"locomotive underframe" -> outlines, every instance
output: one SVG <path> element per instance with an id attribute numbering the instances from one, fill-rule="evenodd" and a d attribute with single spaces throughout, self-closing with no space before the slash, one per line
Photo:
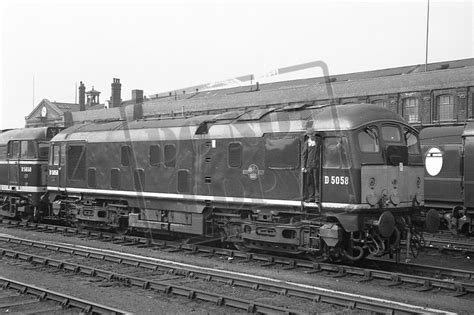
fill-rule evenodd
<path id="1" fill-rule="evenodd" d="M 41 193 L 30 193 L 26 194 L 22 193 L 4 193 L 0 195 L 0 216 L 15 219 L 19 219 L 28 220 L 33 219 L 38 217 L 40 209 L 46 205 L 41 203 Z"/>

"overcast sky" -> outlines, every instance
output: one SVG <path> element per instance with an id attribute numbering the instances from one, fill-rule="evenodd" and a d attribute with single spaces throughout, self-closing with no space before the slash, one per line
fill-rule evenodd
<path id="1" fill-rule="evenodd" d="M 44 98 L 54 101 L 74 103 L 77 83 L 83 80 L 88 91 L 92 86 L 101 92 L 101 103 L 110 98 L 112 78 L 120 78 L 122 85 L 122 100 L 131 99 L 131 89 L 143 89 L 147 95 L 253 73 L 262 74 L 276 68 L 319 60 L 327 64 L 331 74 L 354 72 L 413 64 L 423 64 L 425 60 L 425 46 L 427 1 L 280 1 L 276 0 L 224 1 L 142 1 L 123 0 L 65 1 L 40 0 L 36 1 L 9 0 L 1 2 L 1 88 L 0 129 L 24 126 L 24 118 Z M 473 58 L 473 1 L 430 1 L 429 62 Z M 320 76 L 320 72 L 314 69 L 295 75 Z"/>

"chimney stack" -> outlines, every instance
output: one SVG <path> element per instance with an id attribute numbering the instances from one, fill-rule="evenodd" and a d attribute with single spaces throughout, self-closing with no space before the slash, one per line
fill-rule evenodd
<path id="1" fill-rule="evenodd" d="M 111 86 L 112 90 L 110 101 L 110 106 L 111 108 L 116 107 L 120 107 L 121 103 L 122 103 L 121 96 L 121 86 L 120 79 L 116 78 L 113 78 L 113 82 Z"/>
<path id="2" fill-rule="evenodd" d="M 81 80 L 79 88 L 79 101 L 80 111 L 85 111 L 85 86 Z"/>
<path id="3" fill-rule="evenodd" d="M 143 90 L 142 90 L 134 89 L 136 90 L 132 90 L 132 100 L 133 100 L 135 104 L 143 103 Z"/>

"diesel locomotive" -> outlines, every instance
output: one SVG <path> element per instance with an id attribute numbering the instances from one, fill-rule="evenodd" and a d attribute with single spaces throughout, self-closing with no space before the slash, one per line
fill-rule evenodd
<path id="1" fill-rule="evenodd" d="M 396 252 L 402 239 L 411 239 L 422 223 L 415 213 L 424 203 L 423 159 L 417 132 L 395 113 L 376 105 L 366 104 L 344 105 L 294 105 L 279 109 L 267 108 L 191 117 L 151 119 L 80 124 L 62 131 L 51 140 L 47 180 L 49 207 L 43 212 L 44 217 L 65 219 L 75 225 L 114 229 L 118 231 L 137 230 L 218 237 L 243 250 L 264 250 L 297 254 L 321 255 L 334 259 L 358 260 L 369 254 L 382 255 Z M 308 128 L 314 130 L 321 139 L 318 150 L 320 159 L 318 183 L 320 195 L 318 202 L 304 202 L 303 197 L 306 186 L 305 173 L 301 173 L 301 151 Z M 437 215 L 430 212 L 425 219 L 428 230 L 435 230 Z"/>
<path id="2" fill-rule="evenodd" d="M 57 134 L 60 129 L 56 127 L 41 127 L 39 128 L 34 128 L 7 130 L 0 132 L 0 216 L 15 218 L 31 219 L 32 218 L 39 219 L 41 214 L 40 211 L 48 207 L 48 202 L 41 198 L 46 192 L 47 188 L 47 175 L 49 148 L 49 142 L 53 136 Z"/>
<path id="3" fill-rule="evenodd" d="M 429 127 L 422 130 L 420 134 L 421 147 L 425 160 L 425 207 L 438 210 L 442 218 L 441 222 L 450 230 L 455 233 L 472 234 L 474 229 L 474 122 L 470 121 L 465 124 L 459 125 Z"/>

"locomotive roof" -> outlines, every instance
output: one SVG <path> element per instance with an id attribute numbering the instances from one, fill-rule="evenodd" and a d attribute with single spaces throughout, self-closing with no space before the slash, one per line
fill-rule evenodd
<path id="1" fill-rule="evenodd" d="M 5 131 L 0 133 L 0 145 L 5 145 L 11 140 L 47 140 L 48 127 L 40 127 L 36 128 L 30 128 L 14 129 Z"/>
<path id="2" fill-rule="evenodd" d="M 216 115 L 195 116 L 187 118 L 140 120 L 127 122 L 119 121 L 100 123 L 92 123 L 72 126 L 58 134 L 52 141 L 110 141 L 168 139 L 172 133 L 176 139 L 189 139 L 203 137 L 218 138 L 241 137 L 260 137 L 269 132 L 304 132 L 308 125 L 308 121 L 312 121 L 313 128 L 318 131 L 351 130 L 372 122 L 383 121 L 393 121 L 407 124 L 399 115 L 378 105 L 370 104 L 348 104 L 346 105 L 315 105 L 295 107 L 289 107 L 282 109 L 273 109 L 241 111 L 234 111 Z"/>
<path id="3" fill-rule="evenodd" d="M 463 125 L 454 125 L 452 126 L 440 126 L 428 127 L 421 130 L 420 135 L 420 141 L 424 144 L 457 143 L 461 143 L 461 136 L 463 133 L 465 126 Z"/>

